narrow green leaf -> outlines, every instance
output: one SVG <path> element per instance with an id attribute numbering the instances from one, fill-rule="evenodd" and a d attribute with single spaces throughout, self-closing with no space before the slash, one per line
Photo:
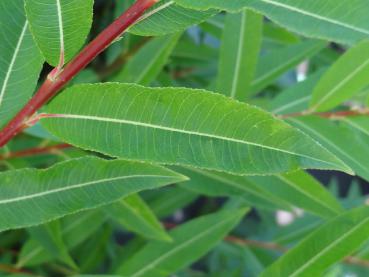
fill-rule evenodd
<path id="1" fill-rule="evenodd" d="M 184 168 L 174 167 L 175 171 L 183 174 L 189 177 L 191 179 L 181 185 L 183 188 L 213 197 L 226 196 L 235 196 L 239 197 L 251 206 L 254 207 L 271 210 L 281 209 L 290 210 L 291 206 L 282 200 L 276 197 L 271 193 L 263 189 L 259 185 L 249 181 L 246 177 L 233 175 L 222 173 L 196 169 L 190 168 Z"/>
<path id="2" fill-rule="evenodd" d="M 206 91 L 181 88 L 149 88 L 128 84 L 107 83 L 99 85 L 84 85 L 74 86 L 58 96 L 49 106 L 49 112 L 55 116 L 42 120 L 45 127 L 55 135 L 63 140 L 86 149 L 95 150 L 113 156 L 159 163 L 185 165 L 240 174 L 272 174 L 301 168 L 336 169 L 351 172 L 348 167 L 310 138 L 260 109 Z"/>
<path id="3" fill-rule="evenodd" d="M 332 265 L 338 262 L 356 250 L 368 240 L 369 226 L 369 207 L 364 206 L 345 213 L 327 222 L 312 233 L 286 254 L 264 271 L 260 276 L 282 276 L 322 276 L 325 271 Z"/>
<path id="4" fill-rule="evenodd" d="M 167 62 L 170 55 L 178 41 L 181 35 L 182 34 L 175 34 L 173 35 L 164 36 L 152 39 L 152 41 L 148 42 L 135 56 L 131 58 L 121 71 L 117 73 L 114 77 L 112 81 L 122 82 L 135 83 L 143 85 L 150 85 L 156 78 Z"/>
<path id="5" fill-rule="evenodd" d="M 130 194 L 141 190 L 155 188 L 175 182 L 184 181 L 184 177 L 166 169 L 156 166 L 118 160 L 106 161 L 91 157 L 87 157 L 60 163 L 46 170 L 24 169 L 0 173 L 0 189 L 2 193 L 0 197 L 0 231 L 37 225 L 82 210 L 95 208 L 115 201 Z"/>
<path id="6" fill-rule="evenodd" d="M 106 219 L 103 213 L 97 210 L 91 210 L 93 211 L 88 211 L 69 216 L 62 219 L 62 231 L 61 229 L 62 238 L 65 243 L 68 250 L 71 250 L 90 237 L 93 233 L 99 229 Z M 26 266 L 33 266 L 48 262 L 53 260 L 53 258 L 36 240 L 30 239 L 23 245 L 16 266 L 18 268 L 22 268 Z"/>
<path id="7" fill-rule="evenodd" d="M 312 98 L 310 102 L 310 110 L 319 112 L 328 110 L 335 107 L 340 104 L 349 99 L 366 87 L 369 83 L 369 79 L 367 77 L 369 73 L 369 41 L 365 41 L 352 48 L 339 58 L 337 62 L 326 72 L 317 85 L 313 92 Z"/>
<path id="8" fill-rule="evenodd" d="M 77 269 L 77 266 L 68 252 L 67 246 L 63 240 L 61 228 L 59 220 L 56 220 L 40 226 L 33 227 L 28 230 L 33 238 L 45 249 L 47 253 L 53 257 L 58 259 L 64 263 L 72 268 Z"/>
<path id="9" fill-rule="evenodd" d="M 159 221 L 151 210 L 138 194 L 133 194 L 105 208 L 107 214 L 123 226 L 129 230 L 139 234 L 144 237 L 151 239 L 162 240 L 167 241 L 171 241 L 171 239 L 168 235 Z"/>
<path id="10" fill-rule="evenodd" d="M 166 217 L 173 214 L 178 210 L 183 208 L 193 202 L 198 196 L 198 195 L 192 192 L 183 189 L 179 187 L 166 187 L 159 190 L 154 191 L 154 197 L 152 197 L 147 201 L 149 205 L 153 211 L 157 216 L 161 218 Z"/>
<path id="11" fill-rule="evenodd" d="M 134 34 L 144 36 L 159 36 L 163 35 L 176 33 L 181 32 L 193 25 L 198 24 L 218 13 L 220 11 L 214 10 L 210 10 L 205 12 L 188 9 L 182 7 L 174 4 L 174 1 L 170 0 L 161 0 L 148 11 L 143 20 L 130 28 L 129 31 Z"/>
<path id="12" fill-rule="evenodd" d="M 194 0 L 175 0 L 175 2 L 179 5 L 189 8 L 199 10 L 217 9 L 222 10 L 226 10 L 232 12 L 238 12 L 245 8 L 245 7 L 249 1 L 250 0 L 233 0 L 229 1 L 219 0 L 200 0 L 202 1 Z"/>
<path id="13" fill-rule="evenodd" d="M 247 96 L 250 84 L 254 77 L 261 45 L 263 17 L 249 10 L 236 14 L 227 14 L 223 34 L 219 66 L 219 73 L 217 81 L 217 90 L 232 98 L 240 100 L 245 100 Z"/>
<path id="14" fill-rule="evenodd" d="M 255 93 L 260 91 L 275 81 L 276 79 L 289 70 L 293 68 L 304 60 L 316 54 L 320 51 L 326 46 L 325 42 L 310 40 L 299 43 L 291 45 L 283 48 L 271 51 L 260 58 L 255 77 L 251 85 L 252 86 L 250 90 Z"/>
<path id="15" fill-rule="evenodd" d="M 35 43 L 29 30 L 29 25 L 24 13 L 23 0 L 16 0 L 12 1 L 1 1 L 0 4 L 0 127 L 12 118 L 24 105 L 32 94 L 37 82 L 41 68 L 43 63 L 43 59 Z"/>
<path id="16" fill-rule="evenodd" d="M 292 173 L 269 176 L 254 176 L 246 177 L 250 182 L 254 182 L 254 184 L 259 186 L 264 190 L 274 195 L 274 197 L 279 198 L 291 204 L 321 217 L 330 217 L 338 215 L 344 210 L 334 196 L 331 195 L 324 187 L 324 186 L 311 176 L 303 171 L 297 171 Z"/>
<path id="17" fill-rule="evenodd" d="M 358 129 L 344 123 L 335 122 L 324 118 L 311 116 L 307 116 L 299 118 L 291 118 L 287 121 L 299 128 L 314 138 L 325 147 L 328 149 L 352 168 L 356 174 L 369 181 L 369 160 L 366 158 L 369 154 L 368 136 L 358 135 Z"/>
<path id="18" fill-rule="evenodd" d="M 51 1 L 47 0 L 25 0 L 27 17 L 30 23 L 31 30 L 40 49 L 49 64 L 55 66 L 61 66 L 72 58 L 85 42 L 91 26 L 92 20 L 92 16 L 93 0 L 72 0 L 68 1 L 60 0 Z"/>
<path id="19" fill-rule="evenodd" d="M 230 231 L 237 225 L 246 212 L 246 209 L 238 210 L 230 209 L 226 209 L 219 212 L 198 218 L 182 225 L 171 231 L 170 235 L 173 239 L 173 243 L 157 242 L 151 242 L 146 245 L 136 254 L 119 268 L 118 267 L 117 273 L 122 276 L 137 277 L 154 277 L 167 276 L 190 264 L 205 254 Z"/>
<path id="20" fill-rule="evenodd" d="M 275 114 L 284 114 L 295 113 L 307 110 L 311 98 L 312 92 L 314 88 L 324 73 L 325 69 L 316 72 L 310 76 L 305 80 L 294 85 L 283 91 L 279 94 L 271 101 L 270 110 Z"/>
<path id="21" fill-rule="evenodd" d="M 250 0 L 247 3 L 247 7 L 254 9 L 264 14 L 272 20 L 285 27 L 293 31 L 309 37 L 319 38 L 346 44 L 352 44 L 369 37 L 369 24 L 367 20 L 367 15 L 369 12 L 369 7 L 366 0 L 340 0 L 339 6 L 335 0 Z M 354 15 L 346 11 L 354 11 Z"/>

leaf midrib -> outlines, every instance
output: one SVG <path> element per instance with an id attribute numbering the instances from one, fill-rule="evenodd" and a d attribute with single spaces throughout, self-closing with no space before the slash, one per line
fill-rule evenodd
<path id="1" fill-rule="evenodd" d="M 70 190 L 77 189 L 88 186 L 111 181 L 116 181 L 125 179 L 138 178 L 149 178 L 153 177 L 160 178 L 173 178 L 172 176 L 150 175 L 131 175 L 129 176 L 122 176 L 111 178 L 100 179 L 100 180 L 81 183 L 73 185 L 67 187 L 63 187 L 51 190 L 36 193 L 13 198 L 0 200 L 0 205 L 23 201 L 27 200 L 41 197 L 52 194 L 63 192 Z"/>
<path id="2" fill-rule="evenodd" d="M 16 48 L 15 49 L 10 63 L 7 71 L 5 77 L 3 84 L 1 88 L 0 95 L 0 106 L 2 105 L 7 86 L 12 72 L 17 58 L 27 30 L 28 25 L 28 21 L 26 20 L 23 27 L 22 31 L 17 42 Z"/>
<path id="3" fill-rule="evenodd" d="M 317 19 L 323 21 L 343 27 L 366 35 L 369 35 L 369 31 L 349 24 L 345 23 L 326 17 L 306 11 L 298 8 L 270 0 L 259 0 L 262 2 L 270 4 L 279 7 L 298 13 L 300 13 L 306 16 L 312 17 Z"/>
<path id="4" fill-rule="evenodd" d="M 231 92 L 231 98 L 235 98 L 236 94 L 237 94 L 238 82 L 239 82 L 242 57 L 242 55 L 244 47 L 245 25 L 246 16 L 246 12 L 242 12 L 241 15 L 241 26 L 238 38 L 239 39 L 238 44 L 236 59 L 235 71 L 233 75 L 232 85 Z"/>
<path id="5" fill-rule="evenodd" d="M 355 78 L 357 74 L 359 74 L 362 70 L 366 69 L 365 68 L 369 63 L 369 59 L 367 59 L 363 64 L 359 66 L 352 72 L 339 82 L 327 93 L 310 109 L 315 110 L 320 106 L 326 102 L 335 92 L 339 90 L 348 83 L 354 78 Z"/>
<path id="6" fill-rule="evenodd" d="M 337 166 L 336 164 L 313 157 L 298 153 L 292 152 L 287 150 L 276 148 L 271 146 L 263 145 L 253 142 L 232 138 L 211 134 L 197 132 L 169 127 L 147 123 L 136 121 L 96 116 L 81 115 L 71 114 L 54 114 L 52 118 L 76 119 L 85 120 L 90 120 L 95 121 L 116 123 L 121 124 L 125 124 L 150 128 L 163 130 L 192 135 L 196 135 L 202 137 L 206 137 L 228 141 L 242 144 L 251 145 L 257 147 L 263 148 L 288 154 L 301 157 L 310 159 L 325 164 L 330 165 L 336 168 Z"/>
<path id="7" fill-rule="evenodd" d="M 369 218 L 367 218 L 361 222 L 353 228 L 347 232 L 339 238 L 329 245 L 321 250 L 318 254 L 313 257 L 306 263 L 290 275 L 288 276 L 292 277 L 297 276 L 303 271 L 317 260 L 319 260 L 321 256 L 330 250 L 335 246 L 338 244 L 347 237 L 354 233 L 356 231 L 364 225 L 369 222 Z"/>
<path id="8" fill-rule="evenodd" d="M 233 216 L 232 218 L 226 218 L 225 220 L 211 226 L 203 232 L 198 234 L 190 239 L 185 241 L 181 243 L 175 248 L 167 252 L 163 255 L 154 260 L 150 263 L 148 264 L 140 270 L 130 277 L 136 277 L 141 276 L 146 272 L 151 269 L 159 263 L 164 260 L 169 256 L 181 250 L 187 246 L 207 235 L 209 233 L 227 223 L 229 222 L 227 221 L 233 220 Z"/>
<path id="9" fill-rule="evenodd" d="M 279 175 L 275 175 L 276 177 L 304 195 L 309 199 L 325 208 L 329 210 L 335 215 L 337 215 L 337 211 L 335 210 L 324 202 L 320 200 L 313 197 L 315 195 L 311 195 L 309 192 L 305 191 L 299 187 L 293 182 L 283 176 L 278 174 Z M 315 211 L 314 213 L 316 213 Z M 311 209 L 310 210 L 311 212 Z"/>

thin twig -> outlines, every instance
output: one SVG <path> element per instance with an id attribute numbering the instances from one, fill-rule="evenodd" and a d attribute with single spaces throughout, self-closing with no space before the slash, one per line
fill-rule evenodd
<path id="1" fill-rule="evenodd" d="M 104 30 L 91 42 L 68 64 L 55 75 L 55 70 L 52 71 L 51 76 L 49 75 L 36 93 L 24 107 L 5 127 L 0 133 L 0 147 L 4 146 L 5 144 L 20 132 L 29 126 L 29 119 L 33 117 L 36 112 L 50 100 L 73 78 L 93 60 L 96 56 L 102 52 L 116 39 L 121 36 L 124 31 L 137 22 L 148 9 L 158 2 L 158 0 L 137 0 L 135 3 L 110 25 Z"/>
<path id="2" fill-rule="evenodd" d="M 307 111 L 300 112 L 287 114 L 283 115 L 279 115 L 278 117 L 284 119 L 299 117 L 307 116 L 309 115 L 313 115 L 325 118 L 333 119 L 345 117 L 365 116 L 369 116 L 369 110 L 367 109 L 364 109 L 360 110 L 349 110 L 345 111 L 329 112 L 316 112 L 314 113 Z"/>
<path id="3" fill-rule="evenodd" d="M 5 160 L 15 158 L 25 157 L 30 156 L 44 154 L 51 154 L 59 150 L 63 150 L 71 147 L 71 145 L 67 144 L 57 144 L 59 145 L 55 145 L 43 147 L 38 147 L 22 150 L 19 151 L 6 153 L 5 155 L 0 155 L 0 160 Z"/>

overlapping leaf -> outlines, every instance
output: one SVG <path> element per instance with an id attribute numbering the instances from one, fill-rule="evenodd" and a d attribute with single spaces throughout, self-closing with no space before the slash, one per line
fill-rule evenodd
<path id="1" fill-rule="evenodd" d="M 369 72 L 369 42 L 364 41 L 351 49 L 342 56 L 340 58 L 324 75 L 315 88 L 310 103 L 310 111 L 325 111 L 331 109 L 349 99 L 369 84 L 368 76 Z"/>
<path id="2" fill-rule="evenodd" d="M 27 17 L 30 23 L 31 29 L 37 43 L 48 63 L 54 66 L 62 65 L 70 60 L 74 56 L 84 43 L 89 32 L 92 21 L 92 16 L 93 0 L 72 0 L 68 1 L 60 0 L 51 1 L 47 0 L 25 0 Z"/>
<path id="3" fill-rule="evenodd" d="M 43 59 L 35 43 L 29 30 L 29 24 L 25 16 L 23 4 L 23 0 L 16 0 L 12 1 L 0 1 L 0 51 L 1 55 L 0 62 L 0 127 L 13 117 L 28 100 L 32 94 L 37 82 L 41 68 L 43 63 Z"/>
<path id="4" fill-rule="evenodd" d="M 173 243 L 157 242 L 151 242 L 146 245 L 136 254 L 119 268 L 117 272 L 120 276 L 139 277 L 156 277 L 167 276 L 190 264 L 202 256 L 207 252 L 230 231 L 237 225 L 246 212 L 246 209 L 237 210 L 233 209 L 226 209 L 217 213 L 201 217 L 184 224 L 176 228 L 169 233 L 173 239 Z"/>
<path id="5" fill-rule="evenodd" d="M 129 230 L 139 234 L 144 237 L 151 239 L 162 240 L 167 241 L 171 241 L 171 239 L 165 231 L 163 227 L 151 210 L 138 194 L 133 194 L 109 206 L 105 209 L 108 215 L 113 219 Z"/>
<path id="6" fill-rule="evenodd" d="M 179 39 L 181 34 L 176 34 L 172 35 L 164 36 L 156 38 L 149 42 L 137 53 L 134 56 L 124 67 L 113 79 L 113 81 L 122 82 L 135 83 L 143 85 L 150 85 L 155 79 L 162 69 L 167 62 L 170 54 L 173 50 Z"/>
<path id="7" fill-rule="evenodd" d="M 332 265 L 338 262 L 360 247 L 364 242 L 368 240 L 369 224 L 369 207 L 364 206 L 360 208 L 349 211 L 329 221 L 317 229 L 281 258 L 260 275 L 264 277 L 269 276 L 322 276 L 325 271 Z"/>
<path id="8" fill-rule="evenodd" d="M 263 20 L 262 16 L 251 11 L 245 11 L 237 14 L 228 14 L 225 21 L 225 26 L 223 34 L 221 51 L 219 63 L 219 73 L 217 81 L 217 90 L 235 99 L 244 100 L 247 96 L 249 87 L 254 77 L 258 60 L 259 53 L 261 45 L 262 33 L 262 24 Z"/>
<path id="9" fill-rule="evenodd" d="M 166 169 L 160 167 L 138 163 L 115 160 L 116 161 L 106 161 L 90 157 L 72 160 L 58 164 L 46 170 L 25 169 L 0 173 L 0 188 L 1 192 L 0 201 L 0 231 L 41 224 L 68 214 L 87 209 L 95 208 L 102 205 L 111 203 L 127 195 L 141 190 L 153 188 L 184 180 L 184 177 Z"/>
<path id="10" fill-rule="evenodd" d="M 219 12 L 216 10 L 211 10 L 204 12 L 200 11 L 196 11 L 179 6 L 175 5 L 174 1 L 168 0 L 161 0 L 149 10 L 142 20 L 135 25 L 129 29 L 129 32 L 139 35 L 148 36 L 157 36 L 181 32 L 191 26 L 199 23 L 206 20 Z"/>
<path id="11" fill-rule="evenodd" d="M 61 231 L 62 238 L 68 250 L 71 250 L 89 238 L 93 233 L 99 229 L 106 219 L 103 213 L 97 210 L 88 211 L 69 216 L 63 219 Z M 38 242 L 33 239 L 29 239 L 23 246 L 17 261 L 16 267 L 21 268 L 25 266 L 34 266 L 51 261 L 53 258 Z"/>
<path id="12" fill-rule="evenodd" d="M 234 1 L 206 0 L 201 1 L 195 0 L 176 0 L 177 3 L 184 6 L 200 10 L 206 10 L 210 8 L 219 8 L 231 11 L 238 10 L 243 6 L 254 9 L 266 15 L 271 19 L 293 31 L 300 33 L 306 36 L 320 38 L 345 43 L 352 44 L 361 40 L 369 37 L 369 24 L 366 19 L 366 17 L 369 11 L 369 7 L 366 0 L 341 0 L 338 5 L 336 0 L 238 0 Z"/>
<path id="13" fill-rule="evenodd" d="M 307 116 L 308 117 L 292 118 L 288 119 L 289 122 L 298 128 L 310 135 L 318 141 L 352 168 L 356 174 L 369 181 L 369 163 L 366 157 L 369 153 L 368 139 L 367 134 L 353 125 L 347 124 L 347 120 L 341 123 L 322 118 L 321 117 Z M 365 119 L 357 119 L 359 120 L 366 120 Z M 350 121 L 354 123 L 356 121 Z"/>
<path id="14" fill-rule="evenodd" d="M 86 149 L 96 150 L 109 155 L 167 164 L 179 164 L 223 171 L 239 174 L 270 174 L 302 168 L 336 169 L 350 172 L 348 167 L 310 138 L 260 109 L 205 91 L 180 88 L 147 88 L 135 85 L 110 83 L 99 85 L 87 85 L 75 86 L 59 96 L 51 103 L 48 110 L 55 116 L 43 120 L 45 126 L 55 135 L 68 142 Z"/>

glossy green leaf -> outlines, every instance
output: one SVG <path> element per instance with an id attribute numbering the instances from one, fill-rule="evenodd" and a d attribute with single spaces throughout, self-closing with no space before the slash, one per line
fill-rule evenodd
<path id="1" fill-rule="evenodd" d="M 274 197 L 279 198 L 295 206 L 322 217 L 330 217 L 335 216 L 342 212 L 343 209 L 339 202 L 324 188 L 324 186 L 311 176 L 303 171 L 296 171 L 291 173 L 271 176 L 254 176 L 246 177 L 246 179 L 258 186 L 262 189 L 274 195 Z"/>
<path id="2" fill-rule="evenodd" d="M 369 84 L 369 80 L 367 77 L 369 73 L 369 42 L 365 41 L 352 48 L 342 56 L 339 59 L 324 75 L 319 82 L 313 92 L 312 98 L 310 102 L 310 111 L 325 111 L 335 107 L 340 104 L 349 99 Z"/>
<path id="3" fill-rule="evenodd" d="M 235 197 L 235 196 L 239 197 L 251 206 L 263 209 L 274 210 L 279 208 L 280 209 L 290 210 L 291 206 L 286 202 L 276 197 L 271 193 L 263 189 L 259 185 L 249 181 L 246 177 L 234 175 L 190 168 L 183 168 L 175 167 L 174 170 L 181 173 L 190 178 L 190 180 L 186 181 L 180 186 L 186 189 L 209 196 L 213 197 L 226 196 Z"/>
<path id="4" fill-rule="evenodd" d="M 249 10 L 236 14 L 226 14 L 225 26 L 222 39 L 222 43 L 219 64 L 219 74 L 217 80 L 217 91 L 221 92 L 230 97 L 241 100 L 245 100 L 247 96 L 250 84 L 254 77 L 261 45 L 263 19 L 261 15 L 255 13 Z"/>
<path id="5" fill-rule="evenodd" d="M 139 277 L 145 276 L 150 277 L 154 277 L 167 276 L 190 264 L 205 254 L 230 231 L 237 225 L 246 212 L 246 209 L 238 210 L 230 209 L 226 209 L 219 212 L 198 218 L 182 225 L 169 232 L 173 239 L 173 243 L 157 242 L 151 242 L 146 245 L 136 254 L 121 266 L 117 271 L 120 276 Z"/>
<path id="6" fill-rule="evenodd" d="M 29 30 L 29 24 L 25 16 L 23 4 L 23 0 L 16 0 L 12 1 L 0 1 L 0 51 L 1 55 L 0 62 L 0 127 L 2 126 L 14 116 L 28 100 L 35 88 L 43 62 L 43 59 L 35 43 Z"/>
<path id="7" fill-rule="evenodd" d="M 240 11 L 245 8 L 246 5 L 249 0 L 234 0 L 230 1 L 218 0 L 204 0 L 200 1 L 194 0 L 175 0 L 175 2 L 179 5 L 189 8 L 199 10 L 217 9 L 221 10 L 225 10 L 229 11 L 234 12 Z"/>
<path id="8" fill-rule="evenodd" d="M 275 114 L 287 114 L 296 113 L 307 110 L 310 102 L 312 93 L 316 85 L 322 76 L 325 70 L 323 69 L 316 72 L 310 76 L 305 80 L 294 85 L 283 91 L 278 95 L 271 101 L 270 110 Z"/>
<path id="9" fill-rule="evenodd" d="M 170 0 L 161 0 L 148 11 L 141 21 L 129 29 L 129 33 L 130 32 L 137 35 L 146 36 L 158 36 L 175 33 L 181 32 L 189 27 L 202 22 L 209 18 L 218 13 L 218 10 L 211 10 L 204 12 L 200 11 L 196 11 L 179 6 L 174 4 L 174 2 Z"/>
<path id="10" fill-rule="evenodd" d="M 358 134 L 358 129 L 344 123 L 335 122 L 324 118 L 311 116 L 305 116 L 307 117 L 293 118 L 288 119 L 288 122 L 299 128 L 314 138 L 338 157 L 341 159 L 353 169 L 356 174 L 369 181 L 369 160 L 366 158 L 369 153 L 368 137 Z"/>
<path id="11" fill-rule="evenodd" d="M 369 7 L 366 0 L 341 0 L 338 6 L 336 0 L 278 0 L 248 0 L 247 7 L 254 9 L 264 14 L 272 20 L 295 32 L 309 37 L 320 38 L 330 41 L 332 40 L 341 43 L 352 44 L 369 37 L 369 24 L 366 18 L 369 11 Z"/>
<path id="12" fill-rule="evenodd" d="M 184 181 L 184 177 L 166 169 L 151 165 L 116 160 L 112 161 L 106 161 L 91 157 L 87 157 L 60 163 L 46 170 L 26 169 L 4 172 L 0 174 L 0 190 L 2 191 L 0 199 L 0 231 L 37 225 L 78 211 L 95 208 L 115 201 L 132 193 L 169 184 L 173 182 Z"/>
<path id="13" fill-rule="evenodd" d="M 48 111 L 55 116 L 43 120 L 44 125 L 55 135 L 65 141 L 83 148 L 98 151 L 109 155 L 138 160 L 169 164 L 185 165 L 240 174 L 270 174 L 302 168 L 336 169 L 351 172 L 348 167 L 310 138 L 260 109 L 205 91 L 180 88 L 147 88 L 131 84 L 106 83 L 99 85 L 85 85 L 75 86 L 57 97 L 49 106 Z"/>
<path id="14" fill-rule="evenodd" d="M 108 215 L 123 226 L 129 230 L 139 234 L 144 237 L 151 239 L 162 240 L 167 241 L 171 241 L 171 239 L 165 231 L 163 227 L 159 221 L 151 210 L 138 194 L 133 194 L 109 206 L 105 209 Z"/>
<path id="15" fill-rule="evenodd" d="M 315 55 L 325 47 L 327 43 L 319 41 L 310 40 L 295 44 L 272 51 L 264 55 L 260 58 L 255 77 L 251 85 L 252 86 L 250 90 L 255 93 L 260 91 L 275 81 L 279 77 L 283 74 L 292 69 L 304 60 Z"/>
<path id="16" fill-rule="evenodd" d="M 143 85 L 150 85 L 156 78 L 167 62 L 170 55 L 178 41 L 181 34 L 176 34 L 155 38 L 146 44 L 139 52 L 135 54 L 133 58 L 129 60 L 122 70 L 114 77 L 112 81 L 121 82 L 135 83 Z"/>
<path id="17" fill-rule="evenodd" d="M 49 64 L 55 66 L 61 66 L 72 58 L 84 44 L 92 23 L 92 16 L 93 0 L 58 0 L 54 1 L 44 0 L 25 0 L 27 17 L 30 22 L 31 30 L 40 49 Z"/>
<path id="18" fill-rule="evenodd" d="M 307 237 L 286 254 L 264 271 L 261 275 L 262 277 L 271 276 L 322 276 L 325 271 L 332 265 L 338 262 L 356 250 L 368 240 L 369 224 L 369 207 L 364 206 L 360 208 L 352 210 L 332 219 L 316 230 Z"/>

